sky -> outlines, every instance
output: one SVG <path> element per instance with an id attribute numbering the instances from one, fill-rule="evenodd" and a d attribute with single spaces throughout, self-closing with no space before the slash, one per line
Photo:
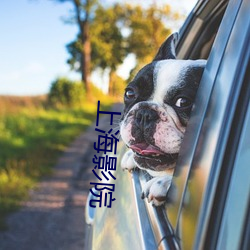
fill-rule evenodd
<path id="1" fill-rule="evenodd" d="M 74 40 L 78 31 L 77 26 L 65 24 L 62 19 L 68 16 L 72 7 L 70 3 L 59 4 L 48 0 L 1 0 L 0 7 L 0 95 L 38 95 L 48 93 L 51 84 L 57 77 L 66 76 L 75 80 L 80 80 L 80 75 L 71 71 L 68 64 L 66 62 L 69 57 L 65 45 Z M 181 8 L 183 12 L 188 12 L 192 7 L 196 0 L 163 0 L 160 2 L 169 3 L 174 3 L 175 7 Z M 128 71 L 126 65 L 119 70 L 121 75 L 125 77 Z M 92 79 L 100 80 L 96 74 Z M 114 0 L 104 0 L 103 2 L 109 3 Z M 153 1 L 136 1 L 144 3 Z M 130 0 L 126 2 L 136 2 Z M 129 62 L 128 58 L 125 62 Z"/>

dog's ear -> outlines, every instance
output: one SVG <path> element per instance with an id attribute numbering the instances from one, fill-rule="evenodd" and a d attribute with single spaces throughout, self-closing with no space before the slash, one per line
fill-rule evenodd
<path id="1" fill-rule="evenodd" d="M 167 59 L 176 59 L 176 54 L 175 49 L 178 39 L 179 36 L 178 33 L 173 33 L 172 35 L 168 37 L 164 43 L 162 44 L 157 53 L 154 59 L 152 60 L 155 61 Z"/>

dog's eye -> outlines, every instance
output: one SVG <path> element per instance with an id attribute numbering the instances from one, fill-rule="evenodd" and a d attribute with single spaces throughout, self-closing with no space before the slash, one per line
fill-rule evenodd
<path id="1" fill-rule="evenodd" d="M 135 91 L 132 89 L 127 89 L 125 92 L 125 97 L 128 99 L 134 99 L 135 97 Z"/>
<path id="2" fill-rule="evenodd" d="M 192 103 L 190 100 L 184 97 L 180 97 L 182 98 L 178 98 L 175 104 L 175 106 L 180 108 L 189 107 Z"/>

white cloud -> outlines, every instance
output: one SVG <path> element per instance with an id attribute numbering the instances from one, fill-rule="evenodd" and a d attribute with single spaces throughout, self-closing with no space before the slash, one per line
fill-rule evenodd
<path id="1" fill-rule="evenodd" d="M 25 68 L 23 72 L 26 73 L 30 73 L 34 74 L 39 73 L 43 73 L 45 70 L 45 68 L 41 63 L 37 62 L 32 62 L 28 64 L 26 68 Z"/>
<path id="2" fill-rule="evenodd" d="M 5 84 L 7 83 L 11 83 L 15 81 L 21 81 L 21 82 L 25 79 L 30 77 L 32 75 L 40 74 L 44 72 L 45 71 L 45 67 L 41 64 L 38 62 L 31 62 L 26 65 L 20 68 L 12 69 L 11 68 L 9 72 L 7 71 L 6 71 L 1 74 L 0 82 L 1 84 L 1 82 Z"/>
<path id="3" fill-rule="evenodd" d="M 44 75 L 46 71 L 46 67 L 44 65 L 37 61 L 31 61 L 22 66 L 14 68 L 7 67 L 1 74 L 0 77 L 0 93 L 3 94 L 26 94 L 38 94 L 41 90 L 41 94 L 46 92 L 43 80 L 44 80 Z"/>

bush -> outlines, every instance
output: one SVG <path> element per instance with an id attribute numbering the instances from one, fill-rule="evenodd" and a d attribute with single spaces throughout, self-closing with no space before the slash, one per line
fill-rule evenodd
<path id="1" fill-rule="evenodd" d="M 77 107 L 82 106 L 83 102 L 85 99 L 85 91 L 82 83 L 80 82 L 73 81 L 69 79 L 65 78 L 58 78 L 52 83 L 48 97 L 49 102 L 52 106 L 57 107 L 65 106 L 68 107 Z"/>

